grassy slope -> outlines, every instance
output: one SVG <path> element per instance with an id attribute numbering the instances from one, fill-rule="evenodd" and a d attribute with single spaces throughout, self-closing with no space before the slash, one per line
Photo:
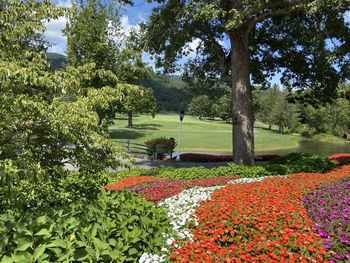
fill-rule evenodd
<path id="1" fill-rule="evenodd" d="M 231 124 L 227 124 L 220 121 L 212 121 L 202 120 L 186 115 L 183 124 L 182 147 L 182 151 L 191 152 L 231 152 Z M 169 137 L 174 137 L 177 141 L 179 133 L 179 119 L 178 114 L 172 113 L 166 114 L 157 114 L 154 119 L 150 116 L 143 115 L 134 118 L 134 129 L 131 130 L 126 128 L 127 122 L 127 118 L 119 118 L 115 121 L 115 125 L 110 128 L 112 138 L 125 139 L 129 139 L 139 143 L 143 143 L 149 139 L 162 136 Z M 257 152 L 264 150 L 264 151 L 293 148 L 297 147 L 300 137 L 296 135 L 281 135 L 274 131 L 269 131 L 261 124 L 257 124 L 255 130 L 255 143 Z"/>

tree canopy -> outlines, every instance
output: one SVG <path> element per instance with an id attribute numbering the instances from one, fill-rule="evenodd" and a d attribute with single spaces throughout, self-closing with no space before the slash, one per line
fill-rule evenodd
<path id="1" fill-rule="evenodd" d="M 254 145 L 251 80 L 255 83 L 266 85 L 270 77 L 277 72 L 282 72 L 281 82 L 291 89 L 302 91 L 309 88 L 312 92 L 296 97 L 309 101 L 327 101 L 333 95 L 339 83 L 349 79 L 349 60 L 350 56 L 349 33 L 349 22 L 345 20 L 345 12 L 349 10 L 349 0 L 333 0 L 327 1 L 313 0 L 269 1 L 235 0 L 204 0 L 192 1 L 158 0 L 159 6 L 152 12 L 148 25 L 147 43 L 149 51 L 155 56 L 158 65 L 171 72 L 179 68 L 177 61 L 189 52 L 189 44 L 195 40 L 200 43 L 196 51 L 198 55 L 188 63 L 187 74 L 199 81 L 211 81 L 219 79 L 226 83 L 230 83 L 232 87 L 233 115 L 233 143 L 234 161 L 238 163 L 253 164 Z"/>
<path id="2" fill-rule="evenodd" d="M 0 135 L 0 170 L 2 182 L 9 180 L 13 181 L 19 178 L 34 178 L 48 176 L 56 176 L 63 171 L 64 164 L 68 162 L 77 165 L 79 169 L 87 171 L 100 171 L 108 167 L 118 167 L 126 156 L 124 152 L 109 140 L 107 132 L 104 128 L 97 125 L 96 114 L 85 96 L 80 96 L 80 90 L 85 87 L 82 78 L 87 76 L 91 71 L 87 68 L 70 69 L 64 72 L 53 72 L 49 70 L 49 64 L 46 60 L 43 46 L 42 35 L 45 29 L 44 22 L 64 15 L 65 10 L 52 5 L 50 1 L 20 1 L 11 0 L 2 2 L 1 8 L 6 8 L 6 12 L 0 12 L 0 29 L 2 36 L 0 40 Z M 66 98 L 67 93 L 76 95 L 73 100 Z"/>

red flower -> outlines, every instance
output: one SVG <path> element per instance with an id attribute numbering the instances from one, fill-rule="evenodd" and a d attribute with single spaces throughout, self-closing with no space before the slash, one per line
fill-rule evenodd
<path id="1" fill-rule="evenodd" d="M 249 262 L 327 262 L 328 255 L 323 248 L 323 239 L 313 230 L 312 223 L 300 201 L 305 194 L 323 184 L 349 176 L 350 172 L 350 166 L 344 166 L 324 174 L 312 173 L 301 173 L 289 175 L 287 179 L 279 178 L 273 178 L 254 183 L 229 185 L 214 193 L 211 199 L 205 202 L 197 209 L 196 214 L 200 224 L 193 228 L 193 240 L 180 243 L 180 248 L 174 248 L 172 258 L 175 262 L 180 262 L 184 257 L 190 262 L 227 262 L 228 257 L 236 262 L 244 261 Z"/>

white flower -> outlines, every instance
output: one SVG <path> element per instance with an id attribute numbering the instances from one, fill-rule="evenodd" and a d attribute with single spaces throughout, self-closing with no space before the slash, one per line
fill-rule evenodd
<path id="1" fill-rule="evenodd" d="M 192 234 L 187 227 L 190 224 L 199 225 L 196 215 L 194 213 L 196 209 L 203 201 L 208 200 L 213 192 L 224 187 L 225 186 L 214 186 L 210 187 L 196 187 L 189 189 L 187 189 L 176 195 L 166 199 L 156 205 L 166 209 L 171 221 L 170 223 L 178 238 L 183 240 L 186 239 L 192 240 Z M 160 256 L 159 255 L 144 253 L 139 260 L 139 263 L 152 263 L 165 262 L 169 251 L 166 247 L 160 249 L 164 254 Z M 251 178 L 242 178 L 230 181 L 229 184 L 260 182 L 272 176 L 267 177 Z M 178 245 L 173 245 L 174 237 L 164 234 L 164 238 L 166 238 L 166 242 L 165 246 L 171 247 L 172 246 L 178 247 Z M 283 178 L 287 178 L 287 176 L 282 176 Z"/>

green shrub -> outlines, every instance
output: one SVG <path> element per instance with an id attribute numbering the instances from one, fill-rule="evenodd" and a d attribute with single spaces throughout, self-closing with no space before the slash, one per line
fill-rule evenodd
<path id="1" fill-rule="evenodd" d="M 150 151 L 150 155 L 154 155 L 152 154 L 156 153 L 156 146 L 159 145 L 164 145 L 165 149 L 165 152 L 169 154 L 172 153 L 175 147 L 175 144 L 172 144 L 169 139 L 170 138 L 162 137 L 158 137 L 160 138 L 156 138 L 146 141 L 145 143 L 148 147 Z M 162 154 L 159 157 L 163 158 L 163 154 Z"/>
<path id="2" fill-rule="evenodd" d="M 281 175 L 302 172 L 324 172 L 337 166 L 326 157 L 323 157 L 318 155 L 314 155 L 299 153 L 293 153 L 286 156 L 276 159 L 268 164 L 266 165 L 244 166 L 231 163 L 227 166 L 223 166 L 209 169 L 203 167 L 183 168 L 172 168 L 138 169 L 120 172 L 117 176 L 127 177 L 129 175 L 140 175 L 155 176 L 172 179 L 180 179 L 187 180 L 205 178 L 209 178 L 231 176 L 236 176 L 250 178 L 255 178 L 264 176 Z"/>
<path id="3" fill-rule="evenodd" d="M 266 168 L 265 166 L 244 166 L 233 164 L 229 164 L 230 172 L 232 175 L 236 175 L 240 177 L 252 178 L 256 178 L 266 176 L 275 175 L 277 174 L 273 173 L 267 169 Z"/>
<path id="4" fill-rule="evenodd" d="M 47 180 L 39 180 L 36 182 L 29 180 L 16 180 L 13 184 L 5 185 L 5 184 L 0 187 L 0 213 L 10 209 L 11 210 L 17 210 L 21 211 L 42 209 L 47 207 L 62 206 L 78 201 L 87 200 L 94 200 L 100 192 L 100 187 L 118 178 L 115 174 L 101 173 L 94 174 L 78 172 L 64 172 L 54 178 L 48 177 Z"/>
<path id="5" fill-rule="evenodd" d="M 271 170 L 276 169 L 285 169 L 286 173 L 309 172 L 324 172 L 337 166 L 329 160 L 329 158 L 322 156 L 313 154 L 299 153 L 292 153 L 285 156 L 276 159 L 271 161 L 269 166 Z"/>
<path id="6" fill-rule="evenodd" d="M 0 262 L 136 262 L 143 252 L 154 253 L 159 253 L 164 244 L 164 234 L 168 234 L 169 221 L 165 210 L 153 206 L 153 204 L 129 192 L 108 192 L 102 191 L 93 202 L 76 202 L 60 209 L 55 208 L 47 209 L 44 213 L 40 210 L 36 212 L 8 212 L 0 215 Z"/>

